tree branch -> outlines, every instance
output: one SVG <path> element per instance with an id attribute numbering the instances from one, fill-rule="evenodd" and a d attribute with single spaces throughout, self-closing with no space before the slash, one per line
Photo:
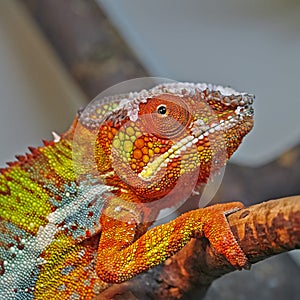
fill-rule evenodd
<path id="1" fill-rule="evenodd" d="M 215 253 L 214 249 L 211 247 L 206 239 L 193 239 L 188 245 L 162 265 L 156 268 L 138 276 L 131 280 L 122 284 L 117 284 L 113 285 L 108 289 L 101 293 L 97 299 L 182 299 L 195 288 L 200 289 L 203 295 L 214 280 L 227 273 L 234 271 L 233 267 L 229 265 L 225 258 Z M 245 208 L 228 216 L 228 221 L 235 236 L 251 263 L 257 262 L 277 254 L 285 252 L 293 249 L 300 248 L 300 196 L 294 196 L 265 202 Z"/>

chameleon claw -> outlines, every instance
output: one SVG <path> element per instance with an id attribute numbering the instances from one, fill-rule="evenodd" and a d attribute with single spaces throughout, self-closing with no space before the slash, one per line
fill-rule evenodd
<path id="1" fill-rule="evenodd" d="M 218 253 L 224 255 L 228 262 L 235 268 L 239 270 L 246 269 L 250 269 L 251 264 L 249 262 L 244 252 L 239 245 L 233 234 L 227 221 L 226 216 L 234 212 L 239 210 L 244 207 L 242 203 L 238 202 L 230 202 L 232 203 L 218 204 L 204 209 L 208 211 L 207 215 L 210 216 L 210 214 L 213 218 L 205 220 L 204 217 L 204 236 L 208 238 L 210 243 L 216 251 Z"/>

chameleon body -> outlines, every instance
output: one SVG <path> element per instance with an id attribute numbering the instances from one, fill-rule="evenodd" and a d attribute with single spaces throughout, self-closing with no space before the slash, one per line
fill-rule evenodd
<path id="1" fill-rule="evenodd" d="M 206 183 L 208 179 L 222 168 L 253 126 L 252 95 L 215 85 L 184 83 L 160 84 L 149 90 L 108 97 L 95 101 L 86 109 L 79 113 L 70 129 L 60 137 L 56 136 L 54 141 L 45 141 L 43 147 L 31 148 L 29 154 L 21 156 L 0 171 L 0 299 L 91 299 L 110 284 L 124 281 L 163 262 L 169 257 L 180 250 L 192 237 L 206 237 L 219 253 L 223 254 L 232 265 L 238 269 L 248 266 L 247 258 L 235 240 L 227 223 L 225 215 L 242 207 L 242 203 L 227 203 L 190 211 L 167 223 L 149 229 L 161 209 L 171 206 L 185 194 L 191 193 Z"/>

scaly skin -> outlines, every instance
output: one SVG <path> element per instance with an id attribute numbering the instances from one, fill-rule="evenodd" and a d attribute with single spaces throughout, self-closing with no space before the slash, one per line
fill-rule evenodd
<path id="1" fill-rule="evenodd" d="M 133 94 L 110 97 L 94 102 L 76 118 L 69 131 L 62 135 L 59 140 L 44 143 L 44 147 L 30 148 L 31 153 L 24 156 L 18 156 L 16 162 L 10 163 L 8 168 L 0 169 L 0 299 L 91 299 L 111 283 L 118 283 L 126 280 L 161 263 L 178 251 L 194 237 L 206 237 L 218 252 L 224 255 L 231 264 L 238 269 L 248 266 L 247 258 L 231 233 L 225 215 L 242 207 L 241 203 L 220 204 L 187 212 L 170 222 L 148 230 L 162 208 L 170 207 L 206 183 L 208 179 L 222 168 L 253 126 L 252 96 L 244 93 L 238 93 L 231 89 L 202 84 L 175 83 L 157 86 L 151 90 Z"/>

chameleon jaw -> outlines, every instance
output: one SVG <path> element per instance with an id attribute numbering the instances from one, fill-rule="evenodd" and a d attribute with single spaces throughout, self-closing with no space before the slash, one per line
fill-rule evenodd
<path id="1" fill-rule="evenodd" d="M 240 113 L 241 108 L 237 108 L 235 112 L 236 113 L 235 117 L 231 116 L 228 117 L 227 120 L 222 120 L 218 123 L 216 123 L 211 126 L 205 125 L 203 121 L 200 119 L 192 123 L 193 125 L 191 129 L 192 135 L 189 135 L 173 145 L 170 149 L 161 155 L 156 158 L 151 162 L 144 166 L 142 171 L 138 175 L 142 180 L 149 181 L 163 168 L 166 167 L 170 160 L 179 157 L 182 151 L 185 151 L 198 143 L 198 142 L 216 131 L 225 131 L 230 129 L 239 124 L 245 117 L 248 120 L 243 120 L 248 127 L 252 127 L 253 123 L 252 118 L 253 113 L 252 108 L 248 110 L 243 112 L 243 114 Z"/>

